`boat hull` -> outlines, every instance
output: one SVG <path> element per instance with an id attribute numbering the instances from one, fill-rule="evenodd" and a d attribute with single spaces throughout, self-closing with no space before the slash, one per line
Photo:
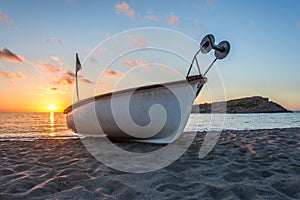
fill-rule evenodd
<path id="1" fill-rule="evenodd" d="M 162 143 L 168 143 L 172 142 L 178 138 L 182 132 L 187 122 L 195 98 L 200 87 L 200 90 L 205 82 L 202 77 L 196 77 L 186 81 L 181 81 L 160 85 L 144 86 L 144 87 L 96 96 L 76 103 L 65 110 L 67 125 L 69 129 L 83 136 L 107 136 L 113 138 L 132 140 L 143 142 Z"/>

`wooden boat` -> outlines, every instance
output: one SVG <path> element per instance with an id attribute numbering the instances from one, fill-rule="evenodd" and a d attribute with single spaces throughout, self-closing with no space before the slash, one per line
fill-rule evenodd
<path id="1" fill-rule="evenodd" d="M 64 111 L 68 128 L 77 133 L 83 136 L 104 136 L 120 139 L 154 143 L 170 143 L 178 138 L 184 129 L 191 111 L 193 103 L 206 81 L 205 75 L 213 65 L 216 60 L 225 58 L 229 52 L 230 46 L 228 42 L 224 41 L 214 46 L 214 36 L 208 35 L 201 41 L 200 48 L 195 54 L 185 79 L 178 81 L 156 84 L 123 90 L 99 95 L 78 101 L 67 108 Z M 207 53 L 214 48 L 216 57 L 203 75 L 201 74 L 197 59 L 198 52 Z M 77 54 L 76 57 L 76 87 L 78 96 L 77 77 L 77 73 L 81 67 Z M 200 75 L 189 75 L 195 61 Z"/>

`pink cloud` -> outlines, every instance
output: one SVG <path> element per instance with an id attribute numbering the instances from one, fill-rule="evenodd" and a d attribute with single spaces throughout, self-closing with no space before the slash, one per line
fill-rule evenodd
<path id="1" fill-rule="evenodd" d="M 74 84 L 76 79 L 75 80 L 75 75 L 71 70 L 67 70 L 58 80 L 56 83 L 66 85 L 70 85 Z M 78 80 L 88 85 L 92 85 L 93 84 L 92 81 L 89 80 L 83 76 L 79 75 L 81 76 L 78 76 Z"/>
<path id="2" fill-rule="evenodd" d="M 144 47 L 146 46 L 146 42 L 144 38 L 139 38 L 138 36 L 132 35 L 128 35 L 127 38 L 134 44 L 140 47 Z"/>
<path id="3" fill-rule="evenodd" d="M 53 72 L 62 72 L 63 70 L 57 66 L 49 64 L 45 64 L 41 65 L 42 69 Z"/>
<path id="4" fill-rule="evenodd" d="M 62 69 L 59 67 L 55 65 L 47 64 L 43 64 L 39 66 L 44 70 L 52 72 L 56 74 L 56 77 L 59 77 L 55 83 L 56 84 L 71 85 L 75 83 L 75 76 L 74 72 L 73 72 L 69 69 Z M 79 81 L 84 83 L 88 85 L 92 85 L 93 83 L 93 82 L 81 75 L 78 75 L 78 79 Z"/>
<path id="5" fill-rule="evenodd" d="M 2 50 L 0 50 L 0 59 L 2 59 L 13 62 L 22 62 L 25 60 L 22 57 L 22 56 L 16 54 L 10 51 L 9 49 L 5 48 Z"/>
<path id="6" fill-rule="evenodd" d="M 148 64 L 144 61 L 140 60 L 125 60 L 124 62 L 126 67 L 130 68 L 138 66 Z"/>
<path id="7" fill-rule="evenodd" d="M 8 79 L 22 79 L 26 77 L 24 74 L 20 73 L 16 73 L 8 74 L 10 73 L 0 71 L 0 77 L 2 77 Z"/>
<path id="8" fill-rule="evenodd" d="M 182 73 L 182 69 L 180 68 L 176 68 L 176 70 L 178 73 Z"/>
<path id="9" fill-rule="evenodd" d="M 114 71 L 115 70 L 106 70 L 105 72 L 104 70 L 103 76 L 112 78 L 119 77 L 123 75 L 123 73 Z"/>
<path id="10" fill-rule="evenodd" d="M 84 83 L 88 85 L 92 85 L 93 83 L 93 82 L 83 76 L 80 75 L 79 77 L 79 81 Z"/>
<path id="11" fill-rule="evenodd" d="M 296 25 L 299 29 L 300 27 L 300 22 L 296 23 Z"/>
<path id="12" fill-rule="evenodd" d="M 144 39 L 138 39 L 138 38 L 134 40 L 134 42 L 137 46 L 144 47 L 146 46 L 146 43 Z"/>
<path id="13" fill-rule="evenodd" d="M 6 25 L 10 24 L 9 23 L 9 17 L 4 14 L 1 10 L 0 8 L 0 22 L 1 22 Z"/>
<path id="14" fill-rule="evenodd" d="M 121 14 L 121 13 L 127 16 L 134 17 L 135 15 L 135 13 L 134 9 L 130 8 L 129 4 L 125 3 L 127 2 L 123 2 L 115 5 L 116 12 L 117 14 Z"/>
<path id="15" fill-rule="evenodd" d="M 174 74 L 181 73 L 181 69 L 179 68 L 174 69 L 168 66 L 164 65 L 162 67 L 161 65 L 161 69 L 160 67 L 161 71 Z"/>
<path id="16" fill-rule="evenodd" d="M 53 86 L 55 87 L 50 87 L 49 90 L 53 91 L 57 91 L 58 89 L 58 87 L 57 87 Z"/>
<path id="17" fill-rule="evenodd" d="M 39 88 L 36 89 L 40 90 L 40 94 L 39 92 L 38 95 L 43 96 L 47 95 L 60 94 L 65 94 L 67 93 L 67 89 L 63 90 L 62 91 L 59 87 L 55 86 L 52 86 L 48 84 L 45 86 L 41 85 L 37 87 Z"/>
<path id="18" fill-rule="evenodd" d="M 105 48 L 98 48 L 98 50 L 99 54 L 103 53 L 105 50 Z"/>
<path id="19" fill-rule="evenodd" d="M 66 74 L 59 78 L 58 82 L 57 80 L 57 83 L 65 85 L 71 85 L 75 83 L 75 80 L 74 76 L 70 76 Z"/>
<path id="20" fill-rule="evenodd" d="M 93 49 L 92 48 L 91 53 L 96 53 L 101 54 L 106 51 L 106 48 L 100 47 L 98 48 Z"/>
<path id="21" fill-rule="evenodd" d="M 51 86 L 53 87 L 49 87 L 47 90 L 49 95 L 50 94 L 65 94 L 68 92 L 66 90 L 62 90 L 55 86 Z"/>
<path id="22" fill-rule="evenodd" d="M 60 65 L 63 65 L 65 63 L 61 61 L 61 59 L 55 56 L 51 56 L 50 59 L 56 62 Z"/>
<path id="23" fill-rule="evenodd" d="M 104 35 L 106 39 L 110 38 L 111 37 L 110 33 L 105 33 L 105 35 Z"/>
<path id="24" fill-rule="evenodd" d="M 172 25 L 177 25 L 179 22 L 179 17 L 175 15 L 172 13 L 171 15 L 167 20 L 168 23 Z"/>
<path id="25" fill-rule="evenodd" d="M 147 19 L 151 20 L 152 21 L 159 22 L 160 20 L 158 17 L 153 14 L 149 13 L 149 16 L 148 14 Z"/>
<path id="26" fill-rule="evenodd" d="M 100 86 L 104 86 L 105 84 L 105 83 L 100 81 L 98 84 Z"/>
<path id="27" fill-rule="evenodd" d="M 146 70 L 149 70 L 153 68 L 153 66 L 147 62 L 142 60 L 124 60 L 124 63 L 127 68 L 131 68 L 139 66 Z"/>
<path id="28" fill-rule="evenodd" d="M 98 62 L 97 61 L 94 57 L 90 57 L 89 60 L 94 63 Z"/>

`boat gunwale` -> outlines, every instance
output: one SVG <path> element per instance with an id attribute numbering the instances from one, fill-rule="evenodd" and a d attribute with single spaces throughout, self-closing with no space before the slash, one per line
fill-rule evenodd
<path id="1" fill-rule="evenodd" d="M 114 92 L 111 92 L 98 95 L 83 99 L 83 100 L 78 101 L 71 105 L 66 108 L 63 112 L 63 114 L 67 114 L 71 112 L 72 110 L 82 106 L 91 102 L 93 102 L 105 97 L 109 97 L 113 95 L 113 94 L 116 95 L 126 93 L 133 91 L 139 91 L 146 90 L 163 87 L 165 86 L 181 84 L 188 82 L 196 82 L 200 80 L 204 80 L 203 85 L 206 81 L 205 80 L 206 78 L 201 75 L 195 75 L 193 76 L 188 76 L 185 80 L 173 81 L 174 82 L 161 83 L 150 85 L 143 86 L 135 88 L 130 88 Z"/>

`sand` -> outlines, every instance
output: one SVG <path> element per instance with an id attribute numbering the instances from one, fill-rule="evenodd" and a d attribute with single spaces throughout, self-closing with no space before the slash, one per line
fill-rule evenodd
<path id="1" fill-rule="evenodd" d="M 300 199 L 300 128 L 291 128 L 289 129 L 255 130 L 249 131 L 224 131 L 219 139 L 218 143 L 210 154 L 202 159 L 198 158 L 199 149 L 203 140 L 204 132 L 198 133 L 193 143 L 183 156 L 166 168 L 153 172 L 138 174 L 133 174 L 117 171 L 109 168 L 102 164 L 89 154 L 79 139 L 59 140 L 11 141 L 0 141 L 0 199 Z M 123 142 L 122 145 L 133 145 L 133 143 L 127 144 Z M 150 145 L 143 148 L 154 148 Z"/>

